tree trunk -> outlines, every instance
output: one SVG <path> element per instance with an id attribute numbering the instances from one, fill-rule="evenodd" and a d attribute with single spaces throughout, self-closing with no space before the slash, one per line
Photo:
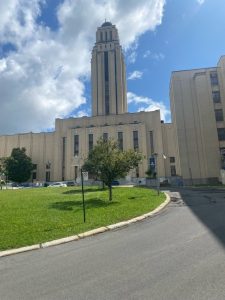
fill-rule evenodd
<path id="1" fill-rule="evenodd" d="M 110 186 L 112 185 L 108 186 L 109 190 L 109 201 L 112 201 L 112 186 Z"/>

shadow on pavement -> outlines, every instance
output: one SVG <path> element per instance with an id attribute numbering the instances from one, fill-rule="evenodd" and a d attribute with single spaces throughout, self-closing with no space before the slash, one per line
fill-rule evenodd
<path id="1" fill-rule="evenodd" d="M 188 206 L 190 209 L 198 218 L 213 234 L 225 248 L 225 190 L 221 189 L 185 188 L 178 188 L 176 189 L 170 189 L 171 195 L 171 205 L 178 206 Z"/>

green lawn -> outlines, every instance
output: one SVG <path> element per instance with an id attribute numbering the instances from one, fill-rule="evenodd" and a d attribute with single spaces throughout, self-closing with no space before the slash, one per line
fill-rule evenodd
<path id="1" fill-rule="evenodd" d="M 44 188 L 12 190 L 0 190 L 0 250 L 10 249 L 43 242 L 80 233 L 85 231 L 132 218 L 152 210 L 162 203 L 165 199 L 165 195 L 162 193 L 158 196 L 156 191 L 145 188 L 137 187 L 117 187 L 113 188 L 113 202 L 108 202 L 108 190 L 101 190 L 97 187 L 85 187 L 86 219 L 86 224 L 83 223 L 82 199 L 80 189 L 76 187 L 66 188 Z"/>

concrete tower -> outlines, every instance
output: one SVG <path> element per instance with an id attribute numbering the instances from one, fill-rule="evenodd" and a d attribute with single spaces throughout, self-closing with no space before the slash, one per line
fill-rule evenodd
<path id="1" fill-rule="evenodd" d="M 120 114 L 127 112 L 126 79 L 126 73 L 123 53 L 119 42 L 119 38 L 117 28 L 109 22 L 105 22 L 97 29 L 96 36 L 96 42 L 92 52 L 91 68 L 92 82 L 92 115 L 95 116 L 101 115 Z"/>

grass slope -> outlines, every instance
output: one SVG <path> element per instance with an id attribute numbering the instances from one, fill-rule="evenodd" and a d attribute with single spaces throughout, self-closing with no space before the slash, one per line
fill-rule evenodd
<path id="1" fill-rule="evenodd" d="M 83 223 L 82 199 L 80 189 L 72 187 L 70 188 L 45 188 L 12 190 L 0 190 L 0 250 L 21 247 L 26 245 L 30 245 L 80 233 L 92 229 L 129 219 L 147 212 L 151 211 L 163 202 L 165 198 L 164 194 L 157 195 L 157 192 L 149 189 L 138 187 L 131 188 L 127 187 L 117 187 L 113 188 L 113 202 L 108 202 L 108 190 L 101 190 L 97 187 L 85 187 L 86 219 L 86 224 Z"/>

